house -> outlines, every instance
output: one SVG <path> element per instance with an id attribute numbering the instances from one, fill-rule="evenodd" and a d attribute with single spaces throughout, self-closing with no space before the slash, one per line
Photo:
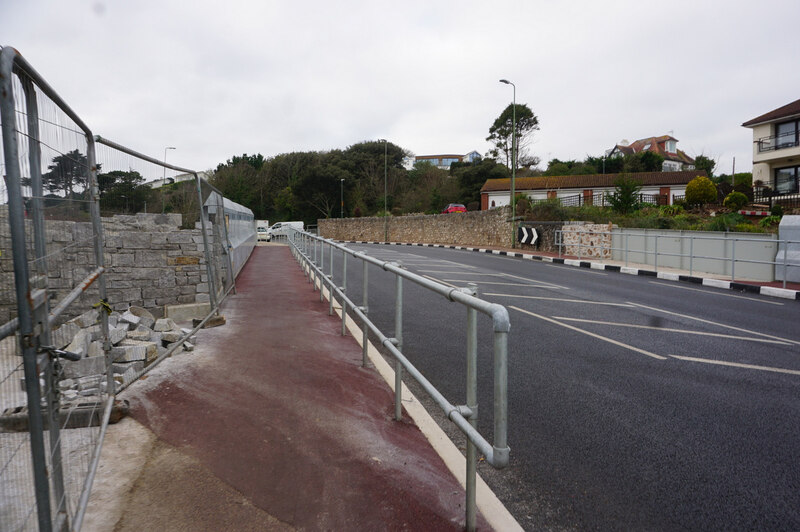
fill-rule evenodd
<path id="1" fill-rule="evenodd" d="M 637 140 L 632 143 L 623 140 L 613 148 L 607 152 L 607 157 L 620 157 L 628 154 L 639 153 L 645 151 L 649 151 L 654 152 L 662 156 L 664 160 L 662 167 L 662 172 L 667 172 L 687 170 L 693 170 L 695 161 L 684 152 L 676 148 L 678 140 L 669 135 L 664 135 L 657 137 L 651 137 Z"/>
<path id="2" fill-rule="evenodd" d="M 614 182 L 620 174 L 594 174 L 585 175 L 524 177 L 515 179 L 515 192 L 524 194 L 533 200 L 559 199 L 566 205 L 601 204 L 606 193 L 614 193 Z M 676 172 L 646 172 L 627 174 L 642 184 L 641 193 L 645 201 L 661 204 L 672 204 L 675 196 L 685 196 L 686 185 L 697 176 L 707 176 L 704 170 L 685 170 Z M 508 205 L 510 197 L 510 178 L 487 180 L 481 190 L 481 210 Z"/>
<path id="3" fill-rule="evenodd" d="M 798 135 L 800 130 L 800 99 L 790 103 L 743 123 L 743 127 L 753 129 L 753 183 L 760 182 L 769 187 L 778 195 L 794 194 L 799 192 L 798 185 L 800 178 L 800 139 Z"/>
<path id="4" fill-rule="evenodd" d="M 428 155 L 416 156 L 414 159 L 414 164 L 421 162 L 428 162 L 438 168 L 448 170 L 453 162 L 474 162 L 481 159 L 480 153 L 476 151 L 472 151 L 464 155 L 450 154 Z"/>

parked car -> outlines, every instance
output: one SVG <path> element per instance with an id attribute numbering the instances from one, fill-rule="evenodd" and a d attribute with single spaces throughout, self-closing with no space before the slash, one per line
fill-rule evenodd
<path id="1" fill-rule="evenodd" d="M 257 240 L 260 241 L 267 241 L 269 240 L 268 235 L 268 228 L 263 226 L 257 228 Z"/>
<path id="2" fill-rule="evenodd" d="M 451 203 L 444 209 L 442 211 L 443 214 L 448 213 L 463 213 L 467 212 L 466 207 L 462 204 Z"/>
<path id="3" fill-rule="evenodd" d="M 279 222 L 270 227 L 267 231 L 266 240 L 271 241 L 274 236 L 285 236 L 289 234 L 289 230 L 292 229 L 299 231 L 304 231 L 304 225 L 302 221 L 291 221 L 289 222 Z"/>

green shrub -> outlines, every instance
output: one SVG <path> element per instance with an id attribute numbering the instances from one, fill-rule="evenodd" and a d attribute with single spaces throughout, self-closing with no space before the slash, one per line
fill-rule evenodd
<path id="1" fill-rule="evenodd" d="M 772 206 L 770 213 L 772 216 L 776 216 L 780 217 L 784 215 L 784 211 L 781 205 L 777 204 L 776 204 Z"/>
<path id="2" fill-rule="evenodd" d="M 717 197 L 717 192 L 716 187 L 710 179 L 704 176 L 697 176 L 688 183 L 686 189 L 686 202 L 690 205 L 701 205 L 715 201 Z"/>
<path id="3" fill-rule="evenodd" d="M 749 203 L 747 196 L 741 192 L 733 191 L 724 198 L 723 205 L 728 208 L 735 212 L 740 210 Z"/>
<path id="4" fill-rule="evenodd" d="M 662 216 L 676 216 L 684 212 L 684 208 L 680 205 L 675 204 L 673 205 L 664 205 L 659 208 L 659 210 Z"/>
<path id="5" fill-rule="evenodd" d="M 758 233 L 762 233 L 766 231 L 762 228 L 751 223 L 747 222 L 745 223 L 741 223 L 736 225 L 733 230 L 737 232 Z"/>
<path id="6" fill-rule="evenodd" d="M 638 198 L 641 190 L 641 182 L 631 178 L 624 174 L 622 174 L 614 180 L 614 192 L 610 194 L 606 194 L 605 199 L 614 211 L 624 215 L 637 209 Z"/>
<path id="7" fill-rule="evenodd" d="M 760 220 L 759 225 L 765 228 L 771 227 L 779 225 L 781 220 L 781 216 L 771 215 Z"/>
<path id="8" fill-rule="evenodd" d="M 526 217 L 528 220 L 541 221 L 559 221 L 569 219 L 566 208 L 563 207 L 558 199 L 549 199 L 546 201 L 537 203 L 531 206 L 530 210 Z"/>
<path id="9" fill-rule="evenodd" d="M 745 220 L 743 216 L 736 213 L 730 213 L 718 216 L 717 216 L 707 225 L 706 230 L 713 231 L 731 231 L 738 225 L 744 223 Z"/>

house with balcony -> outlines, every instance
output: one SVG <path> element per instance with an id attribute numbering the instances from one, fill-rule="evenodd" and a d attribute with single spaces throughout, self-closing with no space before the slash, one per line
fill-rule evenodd
<path id="1" fill-rule="evenodd" d="M 695 161 L 684 152 L 677 148 L 678 140 L 670 135 L 664 135 L 657 137 L 651 137 L 640 139 L 629 144 L 625 139 L 606 152 L 606 157 L 619 157 L 629 154 L 639 153 L 645 151 L 650 151 L 661 155 L 664 159 L 662 166 L 662 172 L 671 172 L 689 170 L 694 170 Z"/>
<path id="2" fill-rule="evenodd" d="M 742 123 L 743 127 L 753 129 L 753 178 L 756 200 L 769 201 L 770 205 L 776 202 L 788 205 L 800 204 L 800 191 L 798 185 L 800 178 L 800 99 Z M 772 191 L 765 194 L 759 194 L 761 186 L 769 187 Z"/>

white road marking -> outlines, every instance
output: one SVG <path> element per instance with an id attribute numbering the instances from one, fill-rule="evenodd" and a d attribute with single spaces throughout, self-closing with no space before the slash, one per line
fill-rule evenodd
<path id="1" fill-rule="evenodd" d="M 583 268 L 579 267 L 577 268 L 572 268 L 571 272 L 572 271 L 587 273 L 606 276 L 609 274 L 604 272 L 599 271 L 595 271 L 590 268 Z M 546 266 L 553 267 L 562 267 L 565 265 L 553 263 L 547 263 Z"/>
<path id="2" fill-rule="evenodd" d="M 543 320 L 569 329 L 607 342 L 659 360 L 666 360 L 666 357 L 641 349 L 629 345 L 609 338 L 562 323 L 550 318 L 543 316 L 534 313 L 511 305 L 510 308 Z"/>
<path id="3" fill-rule="evenodd" d="M 515 275 L 511 274 L 504 273 L 499 275 L 510 278 L 522 280 L 530 282 L 535 282 L 539 284 L 544 285 L 551 287 L 565 289 L 569 289 L 568 287 L 546 282 Z"/>
<path id="4" fill-rule="evenodd" d="M 434 273 L 456 275 L 473 275 L 492 276 L 499 277 L 505 274 L 499 274 L 476 272 L 449 271 L 437 270 L 419 270 L 420 272 L 427 273 Z"/>
<path id="5" fill-rule="evenodd" d="M 697 362 L 718 365 L 757 370 L 795 375 L 800 375 L 800 370 L 794 370 L 764 366 L 739 363 L 716 360 L 682 356 L 670 355 L 670 357 L 685 361 Z"/>
<path id="6" fill-rule="evenodd" d="M 454 279 L 446 279 L 447 281 L 454 282 L 460 282 L 464 283 L 471 282 L 475 282 L 479 284 L 494 285 L 512 286 L 523 287 L 544 288 L 553 289 L 561 289 L 561 287 L 529 283 L 509 283 L 488 281 L 474 280 L 470 281 L 466 280 Z"/>
<path id="7" fill-rule="evenodd" d="M 559 320 L 575 322 L 597 324 L 601 325 L 622 327 L 655 330 L 667 332 L 673 332 L 685 334 L 706 336 L 723 338 L 774 344 L 785 345 L 791 345 L 784 341 L 749 337 L 743 336 L 738 336 L 700 331 L 694 331 L 681 329 L 642 325 L 616 322 L 612 322 L 555 316 L 553 318 Z"/>
<path id="8" fill-rule="evenodd" d="M 742 296 L 740 295 L 712 292 L 705 290 L 669 283 L 663 283 L 655 281 L 650 281 L 651 284 L 656 284 L 660 286 L 680 289 L 700 292 L 727 297 L 759 302 L 762 303 L 776 305 L 785 305 L 781 302 L 770 301 L 753 297 Z"/>
<path id="9" fill-rule="evenodd" d="M 746 333 L 773 339 L 796 345 L 800 345 L 800 342 L 793 340 L 742 328 L 737 327 L 692 316 L 640 304 L 629 302 L 633 306 L 680 317 L 705 323 Z"/>
<path id="10" fill-rule="evenodd" d="M 512 294 L 489 293 L 485 293 L 484 296 L 506 297 L 511 298 L 517 298 L 563 302 L 610 306 L 615 306 L 629 308 L 633 305 L 627 303 L 621 303 L 599 302 L 575 299 L 559 298 L 539 296 L 532 296 Z"/>

